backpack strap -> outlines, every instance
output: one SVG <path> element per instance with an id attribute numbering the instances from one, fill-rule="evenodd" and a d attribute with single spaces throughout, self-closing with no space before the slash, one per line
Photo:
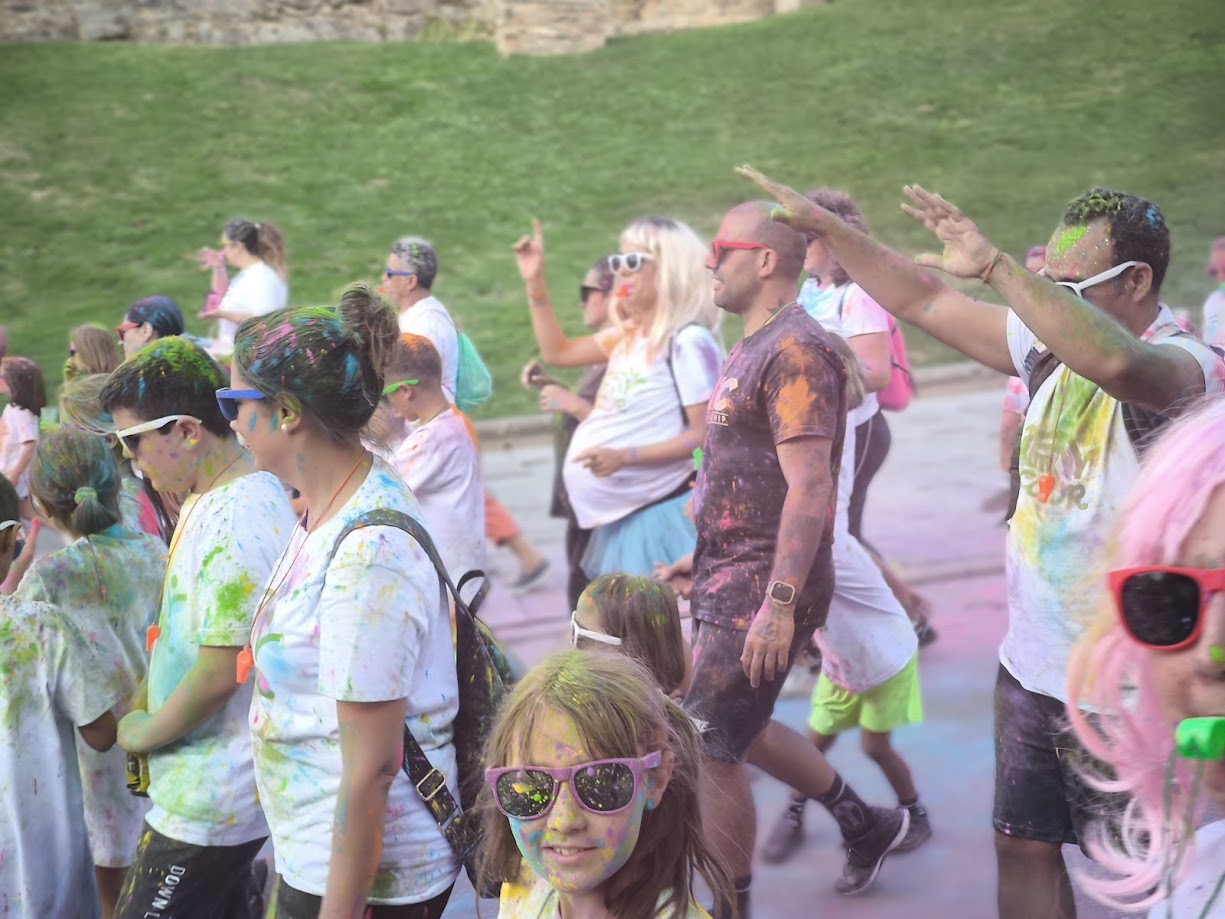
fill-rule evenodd
<path id="1" fill-rule="evenodd" d="M 450 840 L 450 826 L 462 812 L 457 800 L 447 785 L 445 776 L 433 766 L 406 724 L 404 726 L 402 767 L 442 833 Z M 459 594 L 459 590 L 452 582 L 432 540 L 420 521 L 402 512 L 389 509 L 377 509 L 365 513 L 352 520 L 339 534 L 327 559 L 329 567 L 342 542 L 356 530 L 373 526 L 391 527 L 406 532 L 418 543 L 432 563 L 439 578 L 441 604 L 446 608 L 449 592 L 453 598 L 457 617 L 472 618 L 472 611 Z M 461 578 L 461 587 L 477 576 L 484 578 L 484 571 L 470 571 Z M 474 607 L 478 605 L 488 591 L 487 579 L 474 597 Z"/>
<path id="2" fill-rule="evenodd" d="M 687 428 L 689 424 L 685 409 L 684 399 L 681 393 L 674 366 L 673 353 L 677 337 L 683 330 L 693 326 L 698 326 L 702 324 L 696 321 L 687 323 L 677 330 L 669 337 L 666 358 L 667 366 L 677 398 L 682 421 L 682 427 Z"/>

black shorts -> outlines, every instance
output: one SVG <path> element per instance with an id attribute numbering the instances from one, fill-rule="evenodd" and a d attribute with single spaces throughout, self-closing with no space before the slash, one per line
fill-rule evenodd
<path id="1" fill-rule="evenodd" d="M 833 588 L 832 579 L 827 592 L 797 617 L 786 672 L 776 673 L 773 681 L 762 678 L 760 686 L 754 690 L 740 662 L 747 632 L 696 619 L 693 620 L 693 664 L 689 689 L 682 706 L 702 730 L 705 755 L 714 760 L 727 763 L 743 763 L 753 742 L 770 720 L 784 681 L 799 654 L 809 645 L 816 629 L 825 621 Z"/>
<path id="2" fill-rule="evenodd" d="M 265 841 L 265 837 L 235 846 L 199 846 L 171 839 L 155 831 L 146 823 L 143 828 L 135 859 L 128 872 L 121 890 L 115 915 L 117 919 L 248 919 L 250 912 L 248 901 L 252 879 L 251 864 Z"/>
<path id="3" fill-rule="evenodd" d="M 274 907 L 271 913 L 272 919 L 317 919 L 322 905 L 322 897 L 301 892 L 287 885 L 282 877 L 278 877 L 274 898 Z M 370 919 L 440 919 L 452 894 L 453 886 L 430 900 L 418 903 L 397 905 L 377 905 L 369 907 L 366 916 Z"/>
<path id="4" fill-rule="evenodd" d="M 1117 823 L 1127 803 L 1127 796 L 1097 791 L 1087 785 L 1082 775 L 1087 768 L 1091 774 L 1104 773 L 1103 765 L 1089 757 L 1070 727 L 1064 703 L 1049 696 L 1027 690 L 1001 665 L 998 672 L 995 693 L 995 752 L 996 768 L 993 825 L 1000 834 L 1056 844 L 1080 844 L 1083 851 L 1087 826 L 1105 820 Z"/>

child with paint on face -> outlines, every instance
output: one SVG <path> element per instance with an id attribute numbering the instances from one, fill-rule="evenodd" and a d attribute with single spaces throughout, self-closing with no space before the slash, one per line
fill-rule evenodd
<path id="1" fill-rule="evenodd" d="M 0 473 L 15 485 L 22 507 L 21 517 L 32 519 L 34 515 L 29 502 L 29 469 L 40 434 L 39 417 L 47 402 L 43 377 L 38 365 L 28 358 L 15 356 L 0 359 L 0 394 L 8 397 L 8 403 L 0 417 Z"/>
<path id="2" fill-rule="evenodd" d="M 383 393 L 399 416 L 413 426 L 395 449 L 393 463 L 420 503 L 424 521 L 452 578 L 455 582 L 468 572 L 485 568 L 485 503 L 477 449 L 464 416 L 449 402 L 441 385 L 441 360 L 431 341 L 421 336 L 403 333 L 398 340 L 385 372 Z"/>
<path id="3" fill-rule="evenodd" d="M 82 818 L 82 792 L 75 745 L 76 734 L 96 751 L 106 751 L 114 745 L 117 724 L 110 709 L 120 701 L 120 693 L 109 671 L 69 615 L 52 604 L 0 595 L 0 727 L 5 740 L 0 746 L 0 893 L 7 914 L 23 917 L 97 917 L 99 905 L 88 838 Z M 8 574 L 19 530 L 19 503 L 12 483 L 0 476 L 0 580 Z"/>
<path id="4" fill-rule="evenodd" d="M 300 491 L 308 509 L 262 591 L 248 653 L 256 671 L 250 716 L 256 775 L 277 858 L 276 919 L 371 915 L 376 919 L 437 919 L 444 910 L 460 865 L 400 761 L 406 728 L 452 789 L 458 780 L 452 727 L 459 703 L 451 623 L 440 599 L 438 574 L 421 547 L 405 530 L 379 522 L 364 523 L 370 513 L 391 511 L 421 520 L 423 510 L 397 471 L 368 451 L 360 440 L 385 387 L 383 371 L 399 338 L 396 318 L 389 305 L 361 287 L 348 290 L 335 307 L 282 310 L 242 323 L 235 338 L 231 388 L 217 394 L 259 465 Z"/>
<path id="5" fill-rule="evenodd" d="M 619 573 L 601 575 L 583 591 L 572 615 L 572 647 L 584 650 L 611 650 L 633 658 L 648 669 L 663 692 L 679 703 L 687 687 L 690 652 L 683 636 L 676 595 L 668 585 L 646 577 Z"/>
<path id="6" fill-rule="evenodd" d="M 1108 591 L 1101 614 L 1075 649 L 1069 662 L 1067 712 L 1078 738 L 1097 763 L 1083 762 L 1080 769 L 1092 788 L 1129 794 L 1132 803 L 1120 817 L 1091 828 L 1086 847 L 1100 867 L 1080 883 L 1098 901 L 1131 914 L 1150 908 L 1149 917 L 1225 917 L 1225 779 L 1225 602 L 1220 593 L 1225 587 L 1225 400 L 1205 400 L 1174 424 L 1147 450 L 1145 462 L 1120 513 L 1105 580 L 1094 580 Z M 1216 808 L 1216 821 L 1204 823 L 1205 810 Z"/>
<path id="7" fill-rule="evenodd" d="M 482 881 L 502 884 L 500 919 L 605 919 L 709 919 L 694 897 L 693 884 L 698 873 L 717 895 L 731 891 L 729 876 L 704 842 L 697 793 L 701 754 L 698 733 L 685 713 L 662 693 L 648 690 L 653 676 L 628 656 L 567 652 L 550 656 L 528 673 L 504 702 L 487 745 Z"/>
<path id="8" fill-rule="evenodd" d="M 181 337 L 168 337 L 150 344 L 116 370 L 101 392 L 102 408 L 114 417 L 117 439 L 155 489 L 162 492 L 188 492 L 168 552 L 160 608 L 146 639 L 153 652 L 141 696 L 119 725 L 119 745 L 132 754 L 148 754 L 150 810 L 115 913 L 121 919 L 136 919 L 154 911 L 188 919 L 230 915 L 246 897 L 253 859 L 269 833 L 257 800 L 248 715 L 252 690 L 235 680 L 238 656 L 248 641 L 259 592 L 288 541 L 294 522 L 283 488 L 274 476 L 258 471 L 229 428 L 215 394 L 228 381 L 203 348 Z"/>
<path id="9" fill-rule="evenodd" d="M 86 432 L 62 428 L 40 442 L 31 469 L 31 496 L 40 514 L 72 541 L 65 548 L 38 560 L 23 578 L 15 596 L 20 600 L 53 604 L 84 633 L 97 655 L 101 678 L 107 678 L 113 694 L 126 702 L 146 675 L 145 632 L 156 614 L 163 574 L 164 545 L 157 537 L 125 529 L 120 515 L 120 471 L 104 440 Z M 132 863 L 148 801 L 129 794 L 125 784 L 126 757 L 119 747 L 102 753 L 78 742 L 77 749 L 84 800 L 84 809 L 104 919 L 112 917 L 126 869 Z"/>

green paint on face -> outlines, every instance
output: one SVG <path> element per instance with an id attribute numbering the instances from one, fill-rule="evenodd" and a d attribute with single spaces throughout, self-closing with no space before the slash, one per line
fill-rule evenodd
<path id="1" fill-rule="evenodd" d="M 1087 225 L 1067 226 L 1057 231 L 1050 245 L 1051 253 L 1057 257 L 1062 257 L 1077 243 L 1085 237 L 1089 229 Z"/>
<path id="2" fill-rule="evenodd" d="M 1225 649 L 1218 645 L 1214 645 L 1209 647 L 1209 655 L 1212 660 L 1217 663 L 1225 663 Z"/>

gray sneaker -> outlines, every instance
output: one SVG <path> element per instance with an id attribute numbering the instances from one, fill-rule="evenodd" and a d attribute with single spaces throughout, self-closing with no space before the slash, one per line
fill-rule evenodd
<path id="1" fill-rule="evenodd" d="M 802 819 L 804 802 L 793 802 L 784 810 L 767 836 L 761 851 L 762 860 L 771 864 L 782 863 L 791 857 L 800 847 L 803 841 L 803 826 Z"/>
<path id="2" fill-rule="evenodd" d="M 930 840 L 932 833 L 927 812 L 922 806 L 916 806 L 908 809 L 910 814 L 910 823 L 909 828 L 903 840 L 899 843 L 894 852 L 898 854 L 914 851 Z"/>
<path id="3" fill-rule="evenodd" d="M 842 876 L 835 884 L 836 891 L 845 895 L 854 895 L 862 892 L 872 885 L 886 856 L 897 848 L 907 834 L 910 823 L 910 814 L 906 808 L 891 808 L 871 807 L 875 819 L 872 828 L 858 839 L 847 842 L 847 861 Z"/>

